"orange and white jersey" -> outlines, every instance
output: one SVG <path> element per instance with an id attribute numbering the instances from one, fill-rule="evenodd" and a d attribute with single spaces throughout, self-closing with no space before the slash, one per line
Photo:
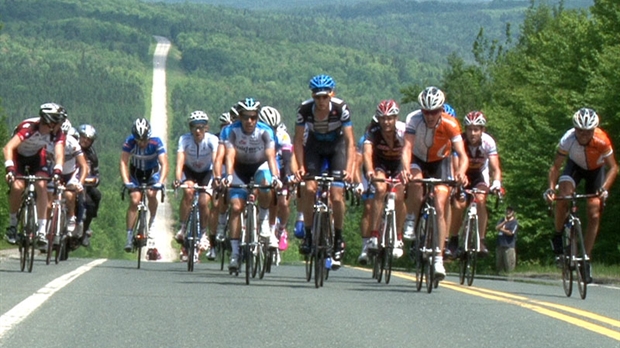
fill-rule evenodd
<path id="1" fill-rule="evenodd" d="M 559 142 L 557 150 L 559 154 L 567 156 L 580 167 L 587 170 L 591 170 L 603 167 L 605 158 L 612 155 L 613 153 L 611 142 L 608 136 L 602 129 L 598 128 L 595 129 L 593 137 L 589 143 L 584 146 L 579 144 L 576 137 L 574 127 L 566 132 Z"/>
<path id="2" fill-rule="evenodd" d="M 426 162 L 433 162 L 441 160 L 449 156 L 452 150 L 452 144 L 458 142 L 462 141 L 461 130 L 458 121 L 447 113 L 443 112 L 440 120 L 436 126 L 432 128 L 427 127 L 421 111 L 415 111 L 407 117 L 408 121 L 406 127 L 406 133 L 415 135 L 415 142 L 413 146 L 413 155 Z"/>

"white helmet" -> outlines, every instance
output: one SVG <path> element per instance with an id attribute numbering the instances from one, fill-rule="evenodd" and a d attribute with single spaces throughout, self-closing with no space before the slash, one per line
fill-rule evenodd
<path id="1" fill-rule="evenodd" d="M 262 107 L 259 113 L 259 120 L 273 128 L 274 128 L 278 127 L 281 123 L 281 116 L 278 110 L 272 107 L 268 106 L 263 106 L 265 107 Z"/>
<path id="2" fill-rule="evenodd" d="M 598 116 L 594 110 L 589 108 L 580 108 L 573 116 L 573 124 L 575 128 L 583 130 L 591 130 L 596 128 L 599 124 L 599 120 Z"/>
<path id="3" fill-rule="evenodd" d="M 208 116 L 205 112 L 200 110 L 196 110 L 190 114 L 187 120 L 190 126 L 196 123 L 201 123 L 208 124 Z"/>
<path id="4" fill-rule="evenodd" d="M 422 110 L 432 111 L 437 109 L 442 108 L 445 101 L 445 97 L 442 91 L 436 87 L 431 86 L 426 88 L 420 93 L 418 97 L 418 101 L 420 105 Z"/>
<path id="5" fill-rule="evenodd" d="M 230 112 L 225 112 L 221 114 L 218 119 L 221 124 L 230 124 L 233 122 L 231 116 Z"/>
<path id="6" fill-rule="evenodd" d="M 133 135 L 135 139 L 140 139 L 144 140 L 149 138 L 151 135 L 151 126 L 147 119 L 143 118 L 139 118 L 134 121 L 134 123 L 132 127 L 132 135 Z"/>
<path id="7" fill-rule="evenodd" d="M 72 128 L 71 121 L 70 123 L 69 119 L 65 119 L 65 120 L 61 126 L 61 129 L 63 133 L 68 134 L 69 132 Z"/>

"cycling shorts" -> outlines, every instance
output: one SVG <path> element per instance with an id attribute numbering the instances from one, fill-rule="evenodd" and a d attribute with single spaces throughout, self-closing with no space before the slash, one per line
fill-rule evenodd
<path id="1" fill-rule="evenodd" d="M 267 161 L 262 163 L 252 164 L 245 164 L 235 163 L 235 167 L 233 173 L 233 178 L 232 185 L 249 184 L 253 177 L 256 184 L 271 184 L 273 180 Z M 230 190 L 230 199 L 240 199 L 245 200 L 247 197 L 247 190 L 238 188 L 234 188 Z M 268 189 L 263 189 L 264 191 L 268 191 Z"/>
<path id="2" fill-rule="evenodd" d="M 421 171 L 424 178 L 432 178 L 444 180 L 450 180 L 452 177 L 452 167 L 451 156 L 446 157 L 441 160 L 432 162 L 426 162 L 422 160 L 415 155 L 413 161 L 409 168 L 414 169 Z"/>
<path id="3" fill-rule="evenodd" d="M 572 183 L 574 188 L 578 186 L 581 180 L 585 179 L 585 194 L 595 194 L 602 187 L 605 179 L 605 166 L 598 167 L 600 168 L 590 170 L 584 169 L 578 165 L 572 160 L 568 159 L 563 171 L 557 182 L 565 182 L 567 181 Z"/>
<path id="4" fill-rule="evenodd" d="M 346 154 L 346 146 L 344 137 L 341 137 L 333 142 L 322 142 L 317 140 L 313 137 L 308 137 L 308 141 L 304 148 L 304 157 L 307 174 L 311 176 L 317 176 L 322 174 L 323 165 L 325 161 L 332 175 L 334 171 L 340 171 L 341 173 L 346 170 L 347 161 Z"/>
<path id="5" fill-rule="evenodd" d="M 152 185 L 159 182 L 160 176 L 159 167 L 154 168 L 149 170 L 141 170 L 134 167 L 130 165 L 129 171 L 130 169 L 130 178 L 131 182 L 138 186 L 144 183 L 149 184 L 147 185 Z"/>
<path id="6" fill-rule="evenodd" d="M 14 157 L 15 159 L 16 175 L 27 175 L 25 174 L 44 176 L 48 176 L 49 170 L 46 159 L 46 152 L 44 147 L 36 154 L 32 156 L 23 156 L 16 152 Z"/>

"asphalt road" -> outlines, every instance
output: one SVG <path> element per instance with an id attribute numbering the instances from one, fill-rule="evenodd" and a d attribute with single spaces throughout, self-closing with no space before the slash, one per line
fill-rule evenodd
<path id="1" fill-rule="evenodd" d="M 187 273 L 185 264 L 156 262 L 144 263 L 140 271 L 132 261 L 71 259 L 58 265 L 46 265 L 38 258 L 32 274 L 19 272 L 18 260 L 11 258 L 0 260 L 0 347 L 196 347 L 200 346 L 217 347 L 420 347 L 538 347 L 557 346 L 620 347 L 620 288 L 591 286 L 586 300 L 565 297 L 560 282 L 537 283 L 476 279 L 473 287 L 458 285 L 455 277 L 449 277 L 430 294 L 415 291 L 412 274 L 396 274 L 389 285 L 375 283 L 367 270 L 346 267 L 332 273 L 322 289 L 305 281 L 303 265 L 281 265 L 262 280 L 257 279 L 246 286 L 242 273 L 237 277 L 220 270 L 215 263 L 198 264 L 194 273 Z"/>

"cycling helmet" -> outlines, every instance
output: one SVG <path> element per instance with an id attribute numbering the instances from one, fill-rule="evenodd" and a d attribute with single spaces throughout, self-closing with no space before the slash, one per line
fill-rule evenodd
<path id="1" fill-rule="evenodd" d="M 311 79 L 309 83 L 309 87 L 315 95 L 328 94 L 335 88 L 335 82 L 330 76 L 326 75 L 317 75 Z"/>
<path id="2" fill-rule="evenodd" d="M 48 124 L 53 123 L 58 124 L 63 122 L 67 117 L 66 109 L 62 106 L 55 103 L 45 103 L 40 106 L 39 114 L 41 118 L 44 122 Z"/>
<path id="3" fill-rule="evenodd" d="M 597 113 L 593 109 L 587 108 L 580 108 L 573 116 L 573 124 L 575 128 L 583 130 L 591 130 L 596 128 L 599 124 L 599 119 Z"/>
<path id="4" fill-rule="evenodd" d="M 394 100 L 390 99 L 391 100 L 384 100 L 380 102 L 377 106 L 376 113 L 376 117 L 391 116 L 398 116 L 400 109 L 399 111 L 399 106 Z"/>
<path id="5" fill-rule="evenodd" d="M 256 100 L 253 98 L 245 98 L 237 103 L 236 106 L 236 110 L 237 114 L 239 114 L 244 111 L 259 111 L 260 109 L 260 102 Z"/>
<path id="6" fill-rule="evenodd" d="M 455 118 L 457 117 L 454 108 L 452 108 L 449 104 L 445 103 L 443 105 L 444 112 L 448 113 L 450 115 Z"/>
<path id="7" fill-rule="evenodd" d="M 69 131 L 67 133 L 68 136 L 72 136 L 73 137 L 77 140 L 79 140 L 79 134 L 75 127 L 70 127 Z"/>
<path id="8" fill-rule="evenodd" d="M 260 121 L 268 125 L 273 128 L 274 128 L 278 127 L 281 123 L 281 116 L 278 110 L 272 107 L 268 106 L 265 106 L 261 108 L 259 115 L 259 121 Z"/>
<path id="9" fill-rule="evenodd" d="M 189 125 L 191 126 L 197 124 L 208 124 L 208 116 L 205 112 L 200 110 L 196 110 L 190 114 L 187 120 Z"/>
<path id="10" fill-rule="evenodd" d="M 279 131 L 288 132 L 286 125 L 284 123 L 280 123 L 278 127 L 278 129 Z"/>
<path id="11" fill-rule="evenodd" d="M 82 125 L 79 125 L 78 132 L 80 136 L 91 140 L 94 141 L 97 137 L 95 128 L 93 126 L 86 124 Z"/>
<path id="12" fill-rule="evenodd" d="M 231 113 L 229 112 L 225 112 L 221 114 L 218 119 L 221 124 L 231 124 L 233 121 L 231 117 Z"/>
<path id="13" fill-rule="evenodd" d="M 486 119 L 483 113 L 479 111 L 472 111 L 466 115 L 464 119 L 464 124 L 466 127 L 469 126 L 486 126 Z"/>
<path id="14" fill-rule="evenodd" d="M 61 129 L 63 133 L 68 134 L 69 132 L 72 128 L 71 122 L 67 119 L 65 119 L 65 120 L 61 126 Z"/>
<path id="15" fill-rule="evenodd" d="M 431 111 L 436 110 L 442 107 L 444 103 L 445 99 L 444 93 L 436 87 L 431 86 L 426 88 L 420 93 L 418 97 L 418 101 L 420 105 L 422 110 Z"/>
<path id="16" fill-rule="evenodd" d="M 143 118 L 139 118 L 135 120 L 135 121 L 132 128 L 132 135 L 133 135 L 135 139 L 143 140 L 148 139 L 151 135 L 151 126 L 147 119 Z"/>

